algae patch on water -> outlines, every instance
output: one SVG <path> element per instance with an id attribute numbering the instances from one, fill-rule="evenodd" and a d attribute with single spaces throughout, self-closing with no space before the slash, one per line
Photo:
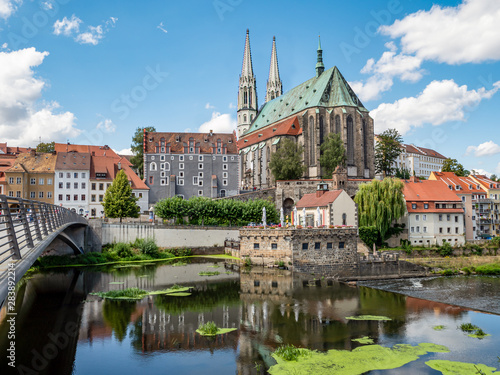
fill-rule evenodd
<path id="1" fill-rule="evenodd" d="M 373 344 L 374 342 L 374 340 L 367 336 L 364 336 L 364 337 L 350 340 L 356 342 L 357 342 L 361 344 Z"/>
<path id="2" fill-rule="evenodd" d="M 445 329 L 447 327 L 443 325 L 435 325 L 437 326 L 433 326 L 432 328 L 437 331 L 440 331 Z"/>
<path id="3" fill-rule="evenodd" d="M 223 334 L 231 332 L 237 330 L 237 328 L 221 328 L 217 327 L 216 323 L 212 321 L 208 321 L 208 322 L 204 324 L 200 324 L 199 328 L 195 331 L 198 333 L 203 336 L 214 336 Z"/>
<path id="4" fill-rule="evenodd" d="M 214 334 L 206 334 L 202 333 L 198 328 L 196 331 L 196 332 L 203 336 L 214 336 L 223 334 L 231 332 L 237 330 L 237 328 L 218 328 L 217 332 Z"/>
<path id="5" fill-rule="evenodd" d="M 131 288 L 120 290 L 114 290 L 106 292 L 102 292 L 90 293 L 92 295 L 96 295 L 100 297 L 105 299 L 116 300 L 140 300 L 145 297 L 149 295 L 163 295 L 172 296 L 183 297 L 191 295 L 188 291 L 193 287 L 183 287 L 175 285 L 170 288 L 164 290 L 150 291 L 149 292 L 138 288 Z"/>
<path id="6" fill-rule="evenodd" d="M 273 353 L 273 357 L 278 363 L 269 369 L 269 373 L 273 375 L 287 375 L 292 373 L 305 374 L 314 373 L 315 375 L 344 374 L 342 375 L 362 374 L 369 371 L 376 370 L 394 369 L 416 360 L 421 356 L 431 352 L 449 352 L 448 348 L 441 345 L 427 343 L 423 343 L 416 346 L 405 344 L 396 345 L 391 348 L 374 345 L 361 346 L 351 351 L 337 350 L 331 350 L 326 353 L 323 353 L 306 349 L 300 349 L 306 354 L 299 357 L 297 361 L 287 361 Z"/>
<path id="7" fill-rule="evenodd" d="M 389 321 L 393 319 L 383 316 L 365 315 L 361 315 L 359 316 L 350 316 L 345 318 L 345 319 L 350 320 L 355 320 L 374 321 Z"/>
<path id="8" fill-rule="evenodd" d="M 440 371 L 444 375 L 466 375 L 473 374 L 496 375 L 500 375 L 500 372 L 496 371 L 498 369 L 482 364 L 478 364 L 458 362 L 451 361 L 445 360 L 430 360 L 424 363 L 428 366 L 435 370 Z"/>

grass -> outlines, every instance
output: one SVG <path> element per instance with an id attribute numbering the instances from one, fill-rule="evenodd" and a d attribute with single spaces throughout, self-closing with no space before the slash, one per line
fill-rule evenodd
<path id="1" fill-rule="evenodd" d="M 286 361 L 297 361 L 300 356 L 304 355 L 302 350 L 301 349 L 294 346 L 294 345 L 289 344 L 287 345 L 283 345 L 279 347 L 275 350 L 274 354 L 280 357 Z"/>
<path id="2" fill-rule="evenodd" d="M 147 291 L 142 289 L 136 288 L 129 288 L 121 290 L 113 290 L 105 292 L 101 292 L 89 293 L 95 295 L 105 299 L 118 300 L 139 300 L 149 295 L 166 295 L 171 296 L 182 297 L 192 295 L 188 291 L 193 287 L 183 287 L 176 284 L 170 288 L 162 290 L 152 291 Z"/>
<path id="3" fill-rule="evenodd" d="M 468 333 L 469 333 L 468 336 L 471 337 L 481 339 L 485 337 L 490 335 L 485 332 L 479 327 L 470 323 L 462 323 L 459 327 L 463 332 Z"/>
<path id="4" fill-rule="evenodd" d="M 199 276 L 215 276 L 220 274 L 220 272 L 218 271 L 203 271 L 198 273 Z"/>
<path id="5" fill-rule="evenodd" d="M 441 270 L 452 270 L 456 272 L 462 271 L 466 274 L 472 274 L 472 273 L 488 275 L 496 275 L 500 274 L 500 256 L 471 256 L 469 257 L 434 258 L 433 257 L 425 258 L 405 259 L 408 261 L 426 267 L 437 268 Z"/>
<path id="6" fill-rule="evenodd" d="M 212 321 L 210 321 L 204 324 L 200 324 L 198 329 L 196 330 L 200 335 L 205 336 L 213 336 L 228 333 L 237 330 L 236 328 L 221 328 L 217 327 L 216 323 Z"/>
<path id="7" fill-rule="evenodd" d="M 464 332 L 472 332 L 478 329 L 479 327 L 470 323 L 463 323 L 458 327 Z"/>
<path id="8" fill-rule="evenodd" d="M 440 331 L 445 329 L 446 327 L 443 325 L 435 325 L 437 326 L 433 326 L 432 328 L 437 331 Z"/>

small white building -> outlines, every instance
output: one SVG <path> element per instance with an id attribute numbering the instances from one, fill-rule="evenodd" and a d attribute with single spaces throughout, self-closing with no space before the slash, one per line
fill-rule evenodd
<path id="1" fill-rule="evenodd" d="M 89 185 L 91 158 L 89 153 L 69 152 L 58 152 L 56 162 L 55 171 L 54 204 L 59 205 L 68 209 L 81 215 L 89 214 Z"/>
<path id="2" fill-rule="evenodd" d="M 307 226 L 358 226 L 357 208 L 356 204 L 350 196 L 343 190 L 337 190 L 329 191 L 327 183 L 319 183 L 315 193 L 305 194 L 296 204 L 298 220 L 297 224 L 304 225 L 304 211 L 305 213 L 305 222 Z"/>

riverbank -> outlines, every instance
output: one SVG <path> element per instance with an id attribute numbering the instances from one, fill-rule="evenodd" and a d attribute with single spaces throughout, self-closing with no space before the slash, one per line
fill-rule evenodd
<path id="1" fill-rule="evenodd" d="M 431 268 L 436 273 L 447 275 L 458 274 L 471 274 L 494 275 L 500 275 L 500 256 L 472 256 L 468 257 L 450 257 L 440 258 L 434 257 L 422 258 L 406 259 L 406 261 L 419 265 Z"/>

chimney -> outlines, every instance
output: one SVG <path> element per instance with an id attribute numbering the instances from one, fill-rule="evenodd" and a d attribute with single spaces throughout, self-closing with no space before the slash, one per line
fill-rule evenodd
<path id="1" fill-rule="evenodd" d="M 214 130 L 210 129 L 209 134 L 209 136 L 212 136 L 213 135 L 213 131 Z"/>
<path id="2" fill-rule="evenodd" d="M 34 156 L 32 157 L 36 156 L 36 149 L 30 149 L 30 156 Z"/>
<path id="3" fill-rule="evenodd" d="M 118 162 L 117 164 L 118 170 L 121 170 L 121 162 Z"/>
<path id="4" fill-rule="evenodd" d="M 415 176 L 411 176 L 410 178 L 410 182 L 417 183 L 421 181 Z"/>
<path id="5" fill-rule="evenodd" d="M 316 197 L 318 198 L 325 194 L 328 190 L 328 184 L 327 184 L 322 181 L 322 182 L 317 185 Z"/>

